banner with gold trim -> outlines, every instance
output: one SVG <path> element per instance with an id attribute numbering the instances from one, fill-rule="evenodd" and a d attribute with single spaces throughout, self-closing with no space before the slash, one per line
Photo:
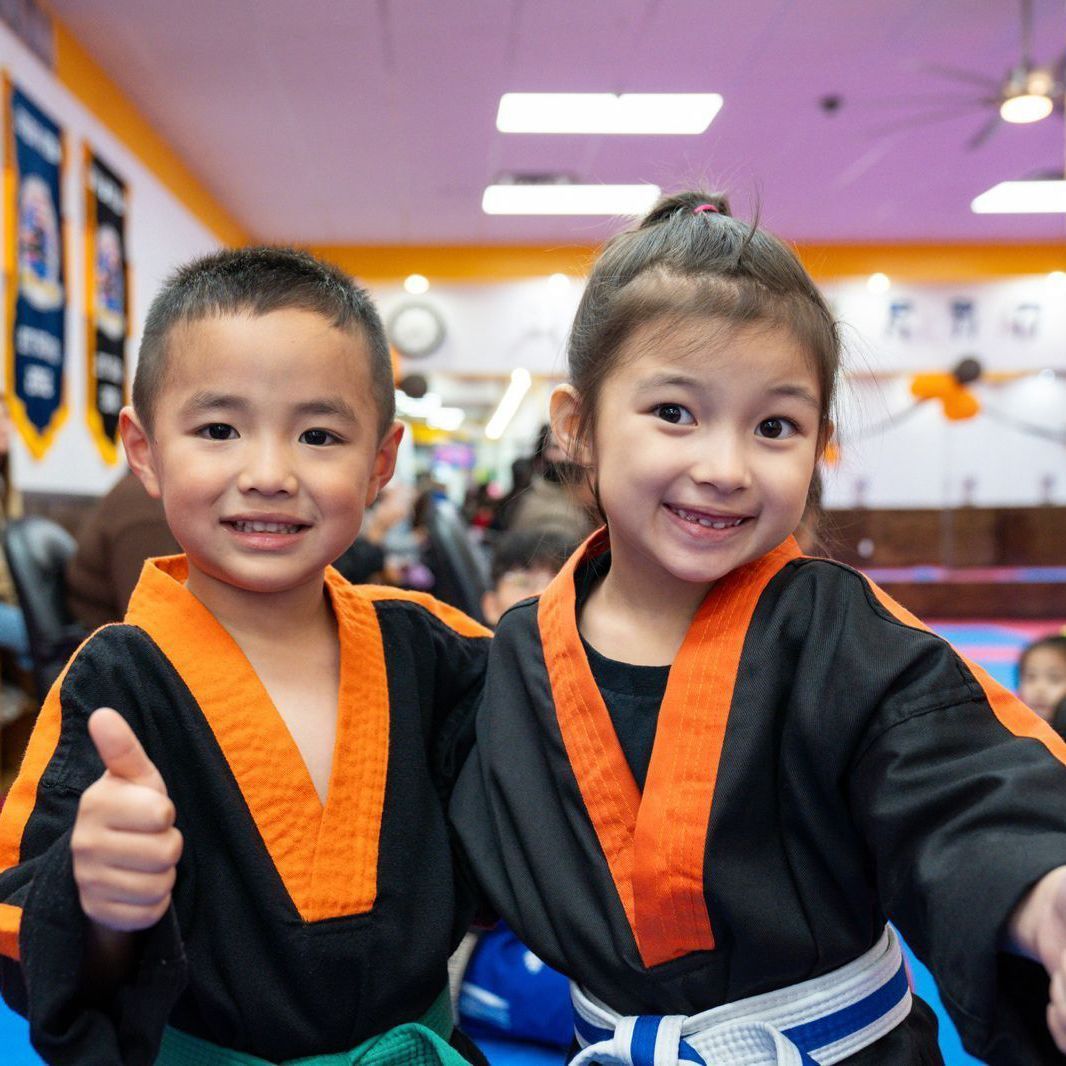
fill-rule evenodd
<path id="1" fill-rule="evenodd" d="M 126 354 L 129 320 L 128 306 L 129 278 L 126 233 L 128 190 L 126 184 L 86 146 L 85 151 L 85 179 L 86 209 L 85 220 L 87 359 L 87 419 L 91 434 L 104 460 L 113 465 L 119 458 L 118 433 L 119 413 L 128 396 L 128 375 Z"/>
<path id="2" fill-rule="evenodd" d="M 5 184 L 7 331 L 7 395 L 13 421 L 32 455 L 39 460 L 47 451 L 66 416 L 64 371 L 67 351 L 65 340 L 66 287 L 62 187 L 65 157 L 62 128 L 19 89 L 4 78 L 6 131 Z"/>

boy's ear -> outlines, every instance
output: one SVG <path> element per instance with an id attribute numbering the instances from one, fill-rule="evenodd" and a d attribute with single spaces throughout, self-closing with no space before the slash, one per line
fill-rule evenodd
<path id="1" fill-rule="evenodd" d="M 150 496 L 157 499 L 161 498 L 161 486 L 149 435 L 132 406 L 126 405 L 119 413 L 119 429 L 129 466 L 142 482 Z"/>
<path id="2" fill-rule="evenodd" d="M 371 506 L 381 489 L 389 482 L 395 471 L 398 449 L 404 433 L 404 424 L 396 420 L 386 431 L 382 438 L 375 456 L 370 477 L 368 481 L 365 506 Z"/>
<path id="3" fill-rule="evenodd" d="M 550 399 L 550 418 L 552 433 L 570 460 L 581 465 L 588 465 L 590 460 L 588 443 L 579 436 L 579 431 L 581 408 L 579 396 L 575 389 L 570 384 L 561 384 L 552 391 Z"/>

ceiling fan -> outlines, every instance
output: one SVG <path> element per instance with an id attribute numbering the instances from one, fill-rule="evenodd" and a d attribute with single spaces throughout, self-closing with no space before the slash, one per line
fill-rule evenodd
<path id="1" fill-rule="evenodd" d="M 957 103 L 964 108 L 977 108 L 994 111 L 966 143 L 966 147 L 971 150 L 981 147 L 1004 123 L 1032 123 L 1047 117 L 1054 111 L 1062 112 L 1066 79 L 1066 51 L 1049 65 L 1037 66 L 1032 59 L 1032 0 L 1020 0 L 1021 53 L 1017 62 L 999 80 L 976 72 L 941 66 L 925 67 L 929 72 L 982 89 L 981 96 Z"/>

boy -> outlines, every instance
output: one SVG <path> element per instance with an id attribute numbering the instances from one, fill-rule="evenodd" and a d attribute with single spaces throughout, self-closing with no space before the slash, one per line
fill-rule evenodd
<path id="1" fill-rule="evenodd" d="M 124 623 L 100 630 L 80 649 L 48 698 L 0 821 L 0 940 L 4 998 L 30 1018 L 32 1040 L 51 1063 L 261 1063 L 342 1053 L 353 1063 L 375 1042 L 374 1063 L 464 1061 L 450 1045 L 445 962 L 468 918 L 467 900 L 455 897 L 443 805 L 464 752 L 468 712 L 481 680 L 487 631 L 427 596 L 346 584 L 328 565 L 356 538 L 363 512 L 392 474 L 402 427 L 394 421 L 391 367 L 381 322 L 366 294 L 338 271 L 300 252 L 263 248 L 223 252 L 189 264 L 169 281 L 149 311 L 135 379 L 133 403 L 120 417 L 129 464 L 163 506 L 184 555 L 147 562 Z"/>
<path id="2" fill-rule="evenodd" d="M 490 627 L 495 627 L 503 613 L 519 601 L 541 593 L 556 574 L 577 545 L 565 532 L 554 527 L 534 528 L 513 531 L 500 536 L 494 547 L 491 568 L 492 588 L 482 596 L 482 611 Z"/>

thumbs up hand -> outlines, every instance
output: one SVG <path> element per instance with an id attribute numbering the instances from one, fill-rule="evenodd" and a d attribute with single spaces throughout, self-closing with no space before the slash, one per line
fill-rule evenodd
<path id="1" fill-rule="evenodd" d="M 105 767 L 104 773 L 81 796 L 71 840 L 74 874 L 83 911 L 90 920 L 107 929 L 126 932 L 150 928 L 163 916 L 169 905 L 183 843 L 180 831 L 175 826 L 175 811 L 164 782 L 125 719 L 112 709 L 102 708 L 91 714 L 88 725 L 90 736 Z"/>

